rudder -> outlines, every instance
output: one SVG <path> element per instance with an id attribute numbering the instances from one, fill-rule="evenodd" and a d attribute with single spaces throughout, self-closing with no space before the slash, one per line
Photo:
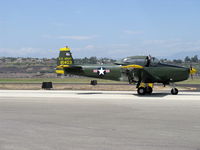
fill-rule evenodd
<path id="1" fill-rule="evenodd" d="M 74 64 L 74 60 L 73 59 L 71 51 L 70 53 L 70 48 L 66 46 L 67 47 L 61 48 L 60 49 L 59 57 L 57 59 L 57 66 L 61 66 L 70 65 Z"/>
<path id="2" fill-rule="evenodd" d="M 70 53 L 70 48 L 66 46 L 67 47 L 61 48 L 60 49 L 59 57 L 57 59 L 57 66 L 55 72 L 56 70 L 57 75 L 65 74 L 64 68 L 66 67 L 70 67 L 70 65 L 74 64 L 74 60 L 73 59 L 71 51 Z"/>

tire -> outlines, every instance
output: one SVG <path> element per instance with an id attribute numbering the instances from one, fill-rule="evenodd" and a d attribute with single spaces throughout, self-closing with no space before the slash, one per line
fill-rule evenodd
<path id="1" fill-rule="evenodd" d="M 152 87 L 149 86 L 145 88 L 147 94 L 152 94 L 153 90 Z"/>
<path id="2" fill-rule="evenodd" d="M 172 88 L 171 91 L 172 96 L 173 95 L 177 95 L 178 93 L 178 89 L 176 88 Z"/>
<path id="3" fill-rule="evenodd" d="M 97 85 L 97 80 L 91 80 L 91 83 L 90 84 L 94 86 Z"/>
<path id="4" fill-rule="evenodd" d="M 140 87 L 137 89 L 137 93 L 140 95 L 145 95 L 146 91 L 146 88 L 142 87 Z"/>
<path id="5" fill-rule="evenodd" d="M 53 88 L 53 86 L 52 82 L 43 82 L 42 85 L 42 89 L 44 89 L 49 90 Z"/>

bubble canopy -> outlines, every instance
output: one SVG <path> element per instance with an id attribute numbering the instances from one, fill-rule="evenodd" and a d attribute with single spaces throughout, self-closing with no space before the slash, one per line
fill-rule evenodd
<path id="1" fill-rule="evenodd" d="M 155 58 L 157 57 L 142 56 L 129 56 L 131 57 L 127 57 L 122 59 L 115 62 L 115 64 L 127 65 L 131 64 L 135 64 L 145 66 L 149 60 L 150 65 L 155 65 L 160 63 L 159 59 Z"/>

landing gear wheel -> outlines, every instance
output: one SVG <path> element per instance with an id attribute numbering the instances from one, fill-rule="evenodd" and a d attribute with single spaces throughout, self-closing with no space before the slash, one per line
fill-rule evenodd
<path id="1" fill-rule="evenodd" d="M 142 87 L 140 87 L 137 89 L 137 93 L 140 95 L 145 95 L 146 91 L 146 88 Z"/>
<path id="2" fill-rule="evenodd" d="M 90 84 L 94 86 L 97 85 L 97 80 L 91 80 L 91 83 Z"/>
<path id="3" fill-rule="evenodd" d="M 176 88 L 172 88 L 171 93 L 173 95 L 177 95 L 178 93 L 178 89 Z"/>
<path id="4" fill-rule="evenodd" d="M 152 94 L 153 90 L 152 87 L 148 86 L 145 88 L 147 94 Z"/>

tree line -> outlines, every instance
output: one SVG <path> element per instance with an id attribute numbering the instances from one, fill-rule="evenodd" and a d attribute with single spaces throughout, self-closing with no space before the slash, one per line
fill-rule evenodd
<path id="1" fill-rule="evenodd" d="M 24 58 L 6 57 L 1 57 L 0 60 L 0 65 L 11 64 L 15 64 L 20 65 L 25 63 L 26 64 L 41 64 L 48 65 L 46 64 L 52 65 L 56 65 L 56 58 Z M 75 58 L 74 57 L 74 62 L 77 64 L 112 64 L 116 61 L 115 59 L 107 58 L 98 58 L 93 56 L 93 57 Z M 175 59 L 171 60 L 167 59 L 160 59 L 161 62 L 168 63 L 173 63 L 177 64 L 186 63 L 196 63 L 200 62 L 200 58 L 199 60 L 198 55 L 196 55 L 192 57 L 187 56 L 183 59 Z"/>
<path id="2" fill-rule="evenodd" d="M 199 60 L 198 55 L 196 55 L 191 57 L 187 56 L 183 59 L 172 59 L 174 60 L 163 59 L 159 60 L 162 62 L 177 63 L 179 64 L 184 63 L 196 63 L 200 62 L 200 58 Z"/>

